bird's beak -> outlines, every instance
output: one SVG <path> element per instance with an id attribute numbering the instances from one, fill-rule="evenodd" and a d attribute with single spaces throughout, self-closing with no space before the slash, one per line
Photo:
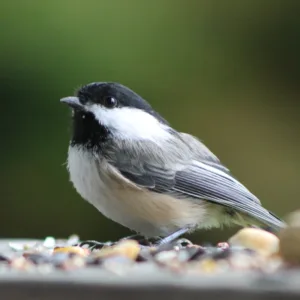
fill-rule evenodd
<path id="1" fill-rule="evenodd" d="M 67 104 L 69 106 L 74 109 L 82 110 L 86 110 L 85 109 L 84 105 L 81 104 L 78 97 L 72 96 L 68 96 L 70 97 L 66 97 L 59 100 L 61 101 L 59 102 Z"/>

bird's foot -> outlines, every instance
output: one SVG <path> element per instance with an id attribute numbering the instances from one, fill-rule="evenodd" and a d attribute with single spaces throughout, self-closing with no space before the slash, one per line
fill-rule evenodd
<path id="1" fill-rule="evenodd" d="M 162 239 L 159 237 L 154 237 L 148 238 L 138 234 L 134 235 L 133 235 L 126 237 L 125 237 L 120 240 L 127 240 L 129 239 L 137 241 L 141 246 L 154 246 Z"/>
<path id="2" fill-rule="evenodd" d="M 191 228 L 190 227 L 186 227 L 178 230 L 167 236 L 162 238 L 160 237 L 155 237 L 147 238 L 138 234 L 129 236 L 121 239 L 122 240 L 132 239 L 137 241 L 142 246 L 156 246 L 160 247 L 160 246 L 168 244 L 169 245 L 186 247 L 185 246 L 192 243 L 189 240 L 185 239 L 181 239 L 177 240 L 179 237 L 188 232 Z"/>
<path id="3" fill-rule="evenodd" d="M 103 247 L 112 246 L 116 245 L 118 242 L 126 240 L 134 240 L 138 242 L 141 247 L 142 248 L 152 246 L 156 244 L 155 239 L 156 238 L 153 238 L 149 239 L 137 234 L 136 235 L 132 235 L 122 238 L 119 240 L 114 242 L 110 241 L 106 242 L 101 242 L 94 240 L 86 240 L 76 244 L 75 246 L 83 247 L 88 249 L 92 251 L 102 249 Z"/>
<path id="4" fill-rule="evenodd" d="M 191 229 L 188 227 L 184 227 L 186 228 L 182 228 L 163 238 L 159 241 L 158 242 L 158 246 L 160 246 L 174 242 L 175 240 L 181 236 L 189 231 Z"/>
<path id="5" fill-rule="evenodd" d="M 147 238 L 141 235 L 136 234 L 125 237 L 115 242 L 101 242 L 93 240 L 89 240 L 83 241 L 75 245 L 81 247 L 87 246 L 86 248 L 90 249 L 91 251 L 101 249 L 108 246 L 112 246 L 116 244 L 121 241 L 128 240 L 134 240 L 138 242 L 141 248 L 144 248 L 154 246 L 160 247 L 164 245 L 177 246 L 185 247 L 187 244 L 191 244 L 191 242 L 185 239 L 179 239 L 178 241 L 174 241 L 191 229 L 189 228 L 182 228 L 163 238 L 157 237 Z"/>
<path id="6" fill-rule="evenodd" d="M 112 246 L 117 243 L 115 242 L 101 242 L 93 240 L 85 240 L 87 241 L 83 241 L 73 246 L 77 246 L 81 247 L 88 246 L 84 248 L 87 248 L 92 251 L 95 250 L 102 249 L 104 247 L 108 246 Z"/>

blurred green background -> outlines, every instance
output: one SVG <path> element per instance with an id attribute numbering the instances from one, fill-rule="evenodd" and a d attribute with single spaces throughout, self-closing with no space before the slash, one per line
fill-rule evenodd
<path id="1" fill-rule="evenodd" d="M 58 102 L 60 98 L 71 94 L 82 84 L 97 81 L 116 81 L 128 86 L 143 96 L 178 130 L 189 132 L 201 138 L 243 184 L 258 196 L 266 207 L 282 217 L 299 207 L 300 173 L 300 116 L 299 86 L 300 74 L 300 1 L 224 1 L 164 0 L 60 1 L 17 0 L 0 2 L 1 47 L 0 51 L 1 69 L 1 168 L 0 237 L 33 237 L 42 238 L 48 235 L 64 237 L 76 232 L 83 239 L 114 240 L 131 232 L 108 220 L 76 193 L 69 181 L 65 165 L 70 131 L 70 111 Z M 229 230 L 200 231 L 193 235 L 194 240 L 215 242 L 226 239 L 237 228 Z"/>

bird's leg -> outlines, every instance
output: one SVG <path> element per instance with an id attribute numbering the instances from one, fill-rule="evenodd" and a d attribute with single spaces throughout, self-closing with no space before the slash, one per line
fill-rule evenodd
<path id="1" fill-rule="evenodd" d="M 163 238 L 156 244 L 160 245 L 158 246 L 166 244 L 173 242 L 176 239 L 180 237 L 182 235 L 189 231 L 190 229 L 189 227 L 186 227 L 182 228 Z"/>

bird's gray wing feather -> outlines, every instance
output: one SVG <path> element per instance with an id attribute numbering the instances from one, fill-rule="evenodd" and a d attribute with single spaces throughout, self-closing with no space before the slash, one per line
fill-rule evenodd
<path id="1" fill-rule="evenodd" d="M 133 149 L 127 149 L 127 147 L 132 147 L 132 144 L 122 148 L 118 144 L 118 151 L 112 151 L 108 159 L 109 163 L 113 165 L 121 175 L 135 184 L 139 187 L 145 188 L 154 192 L 172 194 L 176 197 L 181 198 L 185 196 L 204 200 L 227 207 L 232 210 L 241 212 L 266 224 L 277 229 L 283 226 L 282 222 L 262 207 L 258 199 L 228 173 L 228 168 L 224 170 L 214 164 L 220 165 L 219 161 L 214 160 L 212 165 L 212 160 L 206 161 L 203 156 L 198 156 L 194 153 L 190 156 L 182 157 L 178 156 L 173 162 L 169 161 L 167 156 L 161 156 L 158 149 L 154 149 L 149 146 L 144 148 L 139 144 L 139 151 L 133 151 Z M 185 148 L 184 153 L 189 152 Z M 135 156 L 129 154 L 135 153 Z"/>
<path id="2" fill-rule="evenodd" d="M 229 169 L 222 164 L 217 156 L 212 153 L 204 144 L 195 137 L 191 135 L 186 133 L 182 132 L 178 133 L 180 138 L 189 146 L 193 154 L 193 158 L 203 162 L 204 163 L 211 166 L 221 170 L 225 172 L 229 173 Z"/>
<path id="3" fill-rule="evenodd" d="M 283 224 L 281 221 L 267 210 L 262 207 L 259 200 L 251 193 L 244 186 L 229 175 L 219 171 L 216 172 L 213 168 L 209 167 L 202 163 L 194 162 L 192 165 L 176 173 L 175 180 L 175 184 L 172 189 L 177 193 L 187 195 L 195 198 L 204 199 L 227 207 L 241 212 L 255 218 L 261 222 L 277 229 L 281 228 Z"/>

